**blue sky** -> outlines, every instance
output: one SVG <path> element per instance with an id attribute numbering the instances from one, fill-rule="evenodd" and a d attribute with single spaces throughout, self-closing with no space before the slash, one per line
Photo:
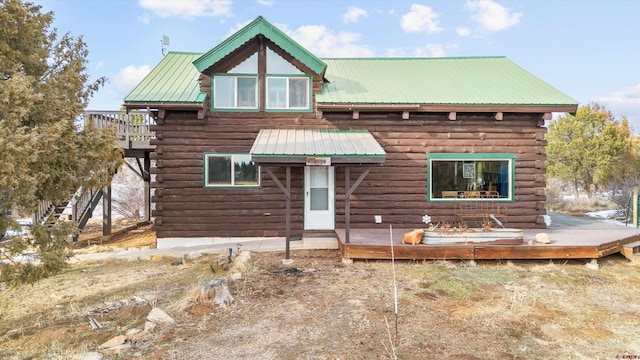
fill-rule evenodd
<path id="1" fill-rule="evenodd" d="M 261 15 L 319 57 L 410 57 L 505 56 L 578 101 L 582 105 L 595 101 L 603 105 L 617 117 L 627 116 L 636 133 L 640 133 L 640 0 L 579 0 L 563 1 L 541 0 L 451 0 L 428 1 L 252 0 L 32 0 L 55 15 L 53 26 L 60 32 L 83 37 L 89 48 L 89 73 L 94 78 L 106 76 L 109 83 L 90 101 L 89 110 L 113 110 L 119 108 L 124 97 L 162 58 L 162 38 L 166 35 L 171 39 L 167 51 L 206 52 L 244 25 Z"/>

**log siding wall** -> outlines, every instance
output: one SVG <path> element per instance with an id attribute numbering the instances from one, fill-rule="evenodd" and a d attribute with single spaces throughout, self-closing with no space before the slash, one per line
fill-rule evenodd
<path id="1" fill-rule="evenodd" d="M 427 178 L 426 169 L 426 153 L 515 153 L 515 202 L 505 203 L 508 226 L 523 228 L 544 228 L 541 215 L 545 214 L 545 128 L 540 127 L 542 114 L 521 114 L 505 113 L 502 121 L 496 121 L 493 114 L 458 113 L 455 121 L 448 120 L 448 113 L 411 113 L 409 119 L 402 119 L 402 113 L 378 113 L 360 112 L 359 119 L 353 120 L 351 112 L 339 113 L 325 112 L 323 118 L 317 119 L 315 113 L 213 113 L 206 110 L 204 119 L 197 119 L 197 112 L 167 111 L 154 129 L 156 150 L 152 155 L 156 165 L 152 168 L 155 209 L 152 214 L 155 218 L 154 228 L 158 237 L 230 237 L 285 236 L 285 197 L 263 168 L 261 188 L 203 188 L 203 152 L 237 152 L 248 153 L 260 128 L 368 129 L 387 152 L 387 159 L 383 166 L 375 166 L 351 197 L 351 228 L 365 228 L 374 226 L 373 215 L 382 215 L 385 223 L 410 228 L 423 226 L 421 216 L 428 213 L 435 222 L 457 221 L 454 213 L 455 203 L 435 203 L 426 201 Z M 291 226 L 293 235 L 303 233 L 303 167 L 293 167 L 292 172 Z M 336 167 L 336 227 L 343 227 L 344 221 L 345 167 Z M 355 181 L 365 167 L 352 167 L 351 184 Z M 285 168 L 274 167 L 274 173 L 284 182 Z M 203 91 L 208 91 L 209 82 L 204 81 Z M 314 92 L 319 85 L 314 80 Z"/>

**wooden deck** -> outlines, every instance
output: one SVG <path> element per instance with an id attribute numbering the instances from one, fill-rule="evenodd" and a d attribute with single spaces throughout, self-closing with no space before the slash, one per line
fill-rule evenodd
<path id="1" fill-rule="evenodd" d="M 640 229 L 558 214 L 554 214 L 552 225 L 547 229 L 524 229 L 524 243 L 515 245 L 489 245 L 485 244 L 409 245 L 401 243 L 403 234 L 413 229 L 393 229 L 394 255 L 396 259 L 464 259 L 473 260 L 510 259 L 596 259 L 622 251 L 622 246 L 640 240 Z M 364 229 L 350 229 L 350 243 L 345 243 L 345 229 L 336 229 L 340 250 L 344 258 L 359 259 L 391 259 L 391 253 L 389 225 L 381 224 L 376 228 Z M 551 244 L 528 243 L 540 232 L 548 233 Z"/>

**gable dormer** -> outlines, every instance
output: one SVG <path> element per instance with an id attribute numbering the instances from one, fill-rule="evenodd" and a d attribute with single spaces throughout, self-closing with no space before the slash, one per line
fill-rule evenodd
<path id="1" fill-rule="evenodd" d="M 210 89 L 207 89 L 210 111 L 263 112 L 311 112 L 314 108 L 314 89 L 321 90 L 326 64 L 298 44 L 263 18 L 258 18 L 194 61 L 194 65 L 201 74 L 209 79 Z"/>

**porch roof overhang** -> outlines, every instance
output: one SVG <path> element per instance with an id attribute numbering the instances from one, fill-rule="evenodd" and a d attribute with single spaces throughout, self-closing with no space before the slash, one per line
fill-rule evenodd
<path id="1" fill-rule="evenodd" d="M 253 162 L 259 165 L 274 165 L 305 166 L 312 158 L 330 158 L 330 165 L 382 165 L 386 158 L 386 153 L 368 130 L 332 130 L 310 129 L 262 129 L 257 136 L 250 151 Z"/>

